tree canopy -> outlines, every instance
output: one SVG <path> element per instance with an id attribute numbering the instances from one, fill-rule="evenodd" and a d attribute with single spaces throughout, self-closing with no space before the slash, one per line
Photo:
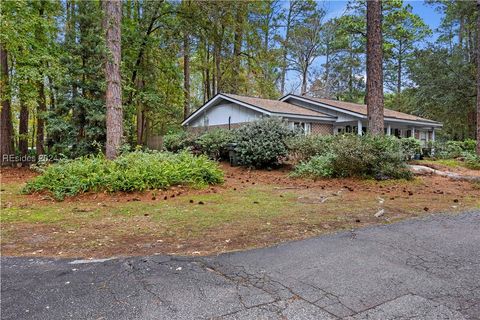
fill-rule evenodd
<path id="1" fill-rule="evenodd" d="M 269 98 L 277 98 L 290 92 L 355 102 L 365 102 L 366 84 L 366 46 L 367 42 L 366 1 L 350 1 L 342 14 L 332 16 L 324 2 L 267 0 L 266 1 L 122 0 L 121 5 L 121 106 L 123 113 L 123 142 L 131 147 L 150 144 L 152 138 L 179 129 L 183 118 L 218 93 L 225 92 Z M 107 82 L 104 70 L 110 54 L 105 36 L 105 11 L 100 0 L 89 1 L 71 0 L 3 1 L 1 8 L 2 93 L 2 153 L 17 152 L 24 155 L 35 149 L 37 154 L 49 153 L 79 156 L 105 149 L 106 137 Z M 384 106 L 445 122 L 443 133 L 448 138 L 474 138 L 476 133 L 477 15 L 476 2 L 430 0 L 426 3 L 441 15 L 441 26 L 434 31 L 414 12 L 411 5 L 401 0 L 385 0 L 382 5 Z"/>

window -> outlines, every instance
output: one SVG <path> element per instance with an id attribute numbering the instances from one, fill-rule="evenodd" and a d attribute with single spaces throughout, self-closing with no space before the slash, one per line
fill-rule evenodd
<path id="1" fill-rule="evenodd" d="M 427 138 L 427 133 L 424 131 L 420 131 L 419 136 L 421 141 L 426 142 Z"/>
<path id="2" fill-rule="evenodd" d="M 311 125 L 310 123 L 300 122 L 290 122 L 290 127 L 291 125 L 292 130 L 304 133 L 305 135 L 309 135 L 311 132 Z"/>

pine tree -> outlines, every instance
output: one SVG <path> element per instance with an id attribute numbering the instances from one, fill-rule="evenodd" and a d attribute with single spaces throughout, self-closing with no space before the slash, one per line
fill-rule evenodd
<path id="1" fill-rule="evenodd" d="M 368 0 L 367 3 L 367 95 L 366 99 L 367 103 L 368 123 L 369 130 L 372 134 L 377 135 L 383 134 L 384 130 L 384 120 L 383 75 L 382 33 L 382 4 L 381 0 Z"/>
<path id="2" fill-rule="evenodd" d="M 478 156 L 480 156 L 480 0 L 477 0 L 477 22 L 476 20 L 477 28 L 476 54 L 477 70 L 477 91 L 476 112 L 476 132 L 477 146 L 476 151 Z"/>
<path id="3" fill-rule="evenodd" d="M 118 154 L 119 149 L 121 145 L 123 133 L 123 121 L 122 98 L 120 69 L 121 55 L 121 26 L 122 4 L 120 0 L 109 0 L 104 2 L 105 19 L 104 24 L 106 36 L 106 46 L 108 50 L 106 57 L 105 68 L 105 75 L 107 88 L 106 91 L 106 129 L 107 133 L 106 150 L 106 155 L 108 159 L 114 159 Z"/>

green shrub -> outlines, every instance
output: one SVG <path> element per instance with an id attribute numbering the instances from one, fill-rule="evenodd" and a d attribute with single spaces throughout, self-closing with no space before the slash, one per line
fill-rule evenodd
<path id="1" fill-rule="evenodd" d="M 298 165 L 295 169 L 294 175 L 312 177 L 319 173 L 318 177 L 325 177 L 329 176 L 336 177 L 370 177 L 378 179 L 399 178 L 411 178 L 412 174 L 408 169 L 405 162 L 406 158 L 400 140 L 394 137 L 388 136 L 374 136 L 340 135 L 334 137 L 330 145 L 330 150 L 328 154 L 323 157 L 313 157 L 309 162 Z"/>
<path id="2" fill-rule="evenodd" d="M 408 137 L 410 138 L 404 138 L 400 139 L 402 150 L 405 156 L 408 160 L 412 159 L 415 155 L 416 154 L 421 152 L 421 144 L 419 140 L 413 137 Z"/>
<path id="3" fill-rule="evenodd" d="M 265 118 L 258 121 L 249 123 L 237 129 L 235 135 L 235 139 L 237 144 L 236 149 L 240 165 L 259 168 L 264 167 L 269 167 L 277 165 L 281 159 L 287 156 L 288 152 L 286 140 L 294 135 L 285 122 L 275 118 Z"/>
<path id="4" fill-rule="evenodd" d="M 178 152 L 187 149 L 191 149 L 195 145 L 196 135 L 188 132 L 182 131 L 183 132 L 169 134 L 165 135 L 163 139 L 163 146 L 166 151 L 174 152 Z"/>
<path id="5" fill-rule="evenodd" d="M 288 149 L 289 157 L 294 163 L 303 162 L 310 160 L 313 156 L 322 155 L 331 152 L 331 143 L 336 138 L 332 135 L 308 135 L 298 134 L 291 138 L 286 141 Z"/>
<path id="6" fill-rule="evenodd" d="M 224 129 L 213 129 L 215 130 L 208 131 L 202 135 L 196 140 L 196 144 L 201 153 L 205 154 L 211 158 L 215 160 L 226 159 L 228 155 L 227 145 L 235 140 L 233 131 Z"/>
<path id="7" fill-rule="evenodd" d="M 143 152 L 137 151 L 121 155 L 113 161 L 108 160 L 102 155 L 79 158 L 74 160 L 63 160 L 58 163 L 43 168 L 41 175 L 28 182 L 23 191 L 29 193 L 40 191 L 48 191 L 57 199 L 61 200 L 66 196 L 70 196 L 89 191 L 141 191 L 149 189 L 166 188 L 173 185 L 186 185 L 196 187 L 200 187 L 210 184 L 215 184 L 223 182 L 223 174 L 216 164 L 204 156 L 194 156 L 186 152 L 175 154 L 164 152 Z"/>
<path id="8" fill-rule="evenodd" d="M 376 136 L 366 135 L 368 136 L 362 137 L 363 143 L 367 145 L 366 150 L 372 157 L 365 157 L 372 162 L 367 164 L 366 176 L 381 179 L 391 178 L 396 179 L 409 179 L 413 176 L 411 172 L 408 168 L 405 161 L 406 157 L 401 144 L 401 140 L 393 136 Z"/>
<path id="9" fill-rule="evenodd" d="M 465 167 L 475 170 L 480 170 L 480 156 L 477 155 L 473 153 L 467 153 L 465 156 Z"/>
<path id="10" fill-rule="evenodd" d="M 334 171 L 333 164 L 335 160 L 335 156 L 331 154 L 326 154 L 324 155 L 319 155 L 311 157 L 308 161 L 304 162 L 300 162 L 295 168 L 291 175 L 291 176 L 296 177 L 303 177 L 315 179 L 318 178 L 326 178 L 334 176 Z"/>
<path id="11" fill-rule="evenodd" d="M 451 159 L 460 157 L 464 157 L 468 154 L 475 154 L 476 144 L 475 140 L 468 139 L 464 141 L 435 141 L 432 146 L 435 150 L 435 158 L 444 159 Z"/>
<path id="12" fill-rule="evenodd" d="M 456 158 L 462 156 L 463 151 L 462 147 L 463 143 L 460 141 L 448 141 L 442 146 L 440 151 L 443 158 Z"/>
<path id="13" fill-rule="evenodd" d="M 336 156 L 334 166 L 335 176 L 339 177 L 362 176 L 367 175 L 366 170 L 368 169 L 368 165 L 373 162 L 374 155 L 370 151 L 367 144 L 363 142 L 364 137 L 352 134 L 346 135 L 338 135 L 332 145 L 332 153 Z"/>
<path id="14" fill-rule="evenodd" d="M 464 152 L 465 151 L 471 153 L 475 153 L 476 151 L 476 147 L 477 143 L 476 140 L 471 139 L 467 139 L 462 142 L 461 146 Z"/>

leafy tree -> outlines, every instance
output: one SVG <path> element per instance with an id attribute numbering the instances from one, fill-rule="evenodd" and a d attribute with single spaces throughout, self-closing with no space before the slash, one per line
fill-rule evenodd
<path id="1" fill-rule="evenodd" d="M 289 45 L 291 37 L 292 30 L 297 26 L 302 24 L 308 14 L 315 10 L 316 6 L 315 2 L 311 0 L 303 1 L 305 0 L 290 0 L 288 7 L 284 16 L 284 24 L 285 36 L 282 42 L 282 57 L 281 64 L 280 87 L 280 92 L 282 95 L 285 94 L 285 90 L 286 74 L 289 69 L 288 57 L 290 52 L 289 49 L 291 46 Z"/>
<path id="2" fill-rule="evenodd" d="M 301 90 L 302 95 L 306 94 L 309 71 L 310 67 L 316 58 L 321 55 L 322 46 L 321 34 L 322 26 L 322 20 L 325 15 L 324 10 L 315 8 L 301 23 L 293 27 L 291 32 L 290 39 L 287 46 L 288 46 L 290 53 L 289 61 L 292 66 L 292 69 L 300 73 L 302 81 Z"/>
<path id="3" fill-rule="evenodd" d="M 386 16 L 387 21 L 383 24 L 389 26 L 388 32 L 385 33 L 385 82 L 387 89 L 394 91 L 399 95 L 403 89 L 408 78 L 406 65 L 414 56 L 415 45 L 424 40 L 432 32 L 421 18 L 417 15 L 412 13 L 412 6 L 408 3 L 406 6 L 394 7 L 390 14 Z"/>
<path id="4" fill-rule="evenodd" d="M 121 0 L 121 26 L 121 55 L 112 55 L 105 38 L 103 1 L 53 0 L 29 1 L 2 1 L 0 43 L 7 62 L 2 72 L 2 154 L 17 152 L 27 155 L 29 146 L 41 152 L 61 153 L 74 157 L 105 150 L 107 113 L 107 83 L 118 84 L 104 72 L 105 62 L 120 66 L 122 92 L 116 96 L 117 107 L 121 98 L 123 116 L 117 118 L 115 128 L 123 127 L 123 135 L 116 135 L 117 148 L 119 137 L 131 145 L 151 145 L 153 138 L 180 129 L 181 119 L 221 91 L 276 99 L 286 91 L 286 74 L 295 70 L 301 77 L 301 92 L 317 96 L 365 103 L 367 35 L 367 1 L 350 1 L 342 16 L 324 21 L 326 12 L 313 0 L 302 1 L 298 0 L 238 1 L 191 0 L 173 1 Z M 413 13 L 411 5 L 400 0 L 384 0 L 382 7 L 385 103 L 388 107 L 443 121 L 445 125 L 443 132 L 451 138 L 474 138 L 476 133 L 476 94 L 478 18 L 475 1 L 428 1 L 442 17 L 436 41 L 428 42 L 430 31 L 423 21 Z M 323 56 L 322 64 L 317 70 L 313 61 Z"/>
<path id="5" fill-rule="evenodd" d="M 454 2 L 430 1 L 442 15 L 441 26 L 438 31 L 439 35 L 436 41 L 422 49 L 417 49 L 414 53 L 415 59 L 411 59 L 408 64 L 409 79 L 414 83 L 411 89 L 402 93 L 402 102 L 404 110 L 442 121 L 444 125 L 443 131 L 449 138 L 458 139 L 475 138 L 475 106 L 476 86 L 475 73 L 476 67 L 471 53 L 472 37 L 479 32 L 474 23 L 476 15 L 475 2 Z"/>

